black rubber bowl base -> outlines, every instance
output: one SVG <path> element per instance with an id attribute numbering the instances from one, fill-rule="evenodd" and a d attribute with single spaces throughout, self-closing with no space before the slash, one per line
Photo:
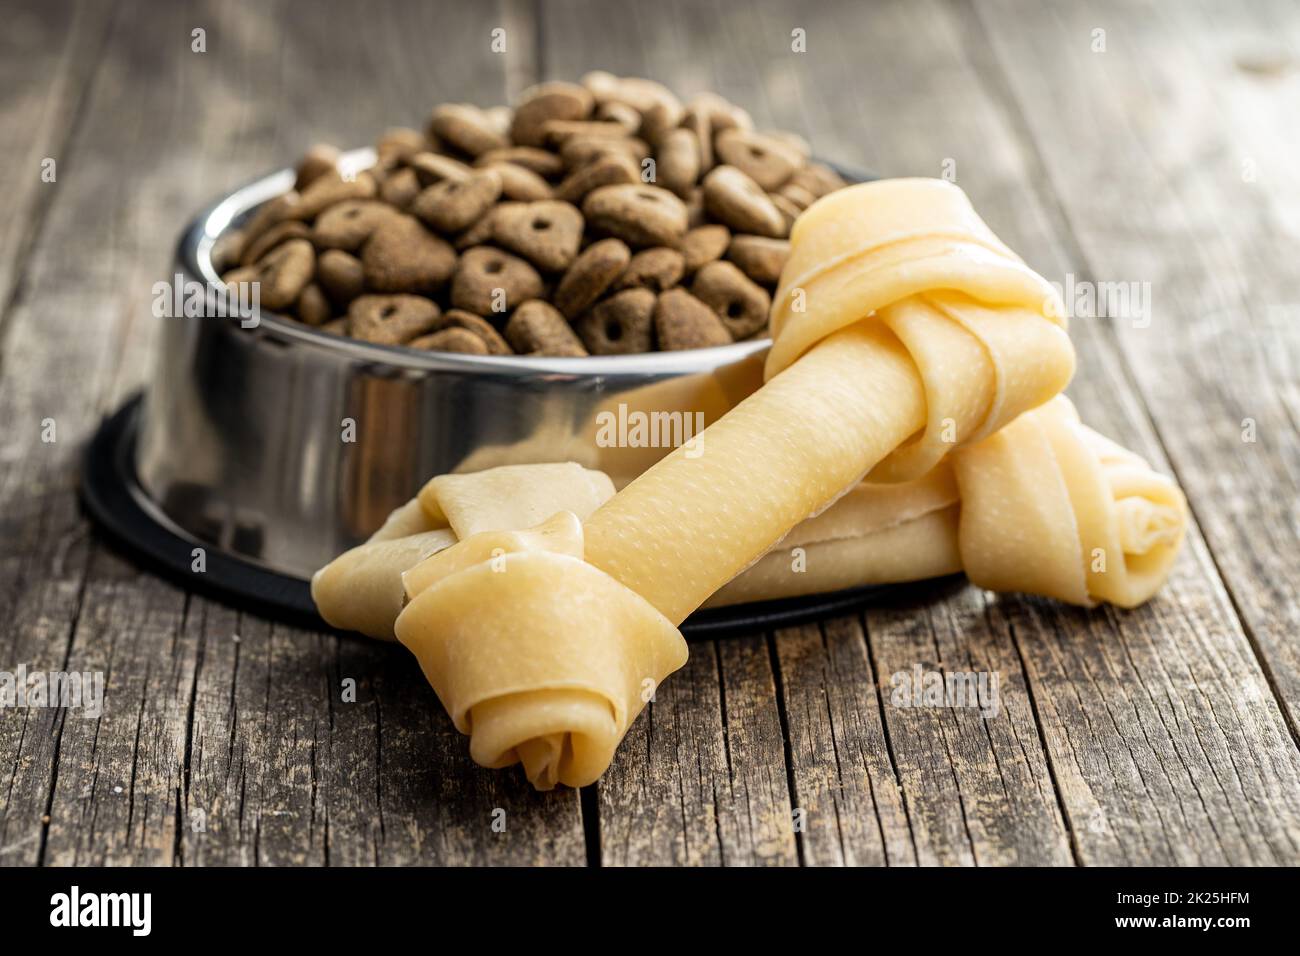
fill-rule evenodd
<path id="1" fill-rule="evenodd" d="M 160 517 L 137 480 L 134 465 L 136 426 L 142 397 L 136 395 L 103 422 L 87 448 L 83 463 L 81 493 L 86 509 L 99 527 L 141 564 L 190 589 L 277 620 L 314 630 L 333 630 L 317 615 L 307 581 L 279 573 L 220 550 L 214 545 L 191 538 Z M 892 585 L 862 587 L 829 593 L 697 611 L 682 624 L 682 632 L 692 640 L 744 635 L 809 622 L 870 604 L 896 588 Z M 204 548 L 206 567 L 201 573 L 193 570 L 195 548 Z"/>

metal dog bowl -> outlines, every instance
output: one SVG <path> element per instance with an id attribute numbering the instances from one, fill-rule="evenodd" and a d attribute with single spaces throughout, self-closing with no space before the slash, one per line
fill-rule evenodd
<path id="1" fill-rule="evenodd" d="M 767 340 L 689 351 L 588 358 L 480 357 L 375 345 L 322 332 L 264 311 L 254 329 L 224 317 L 166 317 L 154 374 L 141 400 L 131 402 L 103 426 L 86 459 L 85 499 L 101 523 L 151 561 L 206 587 L 317 622 L 306 585 L 312 573 L 341 552 L 361 542 L 433 475 L 509 464 L 572 460 L 607 472 L 621 487 L 671 448 L 602 447 L 596 440 L 600 415 L 621 410 L 676 414 L 710 423 L 760 384 Z M 295 173 L 287 168 L 251 183 L 203 211 L 185 230 L 178 245 L 176 275 L 209 287 L 220 282 L 212 253 L 222 234 L 244 222 L 260 204 L 292 188 Z M 726 610 L 701 613 L 702 623 L 752 618 Z M 372 162 L 371 150 L 358 150 L 344 159 L 360 168 Z"/>

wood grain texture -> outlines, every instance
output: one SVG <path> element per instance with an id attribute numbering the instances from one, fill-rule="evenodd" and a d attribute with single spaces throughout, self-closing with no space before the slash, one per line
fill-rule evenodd
<path id="1" fill-rule="evenodd" d="M 1294 74 L 1300 55 L 1300 11 L 1277 1 L 1229 11 L 1199 2 L 1088 6 L 973 0 L 798 4 L 510 2 L 469 5 L 306 3 L 75 4 L 16 4 L 0 64 L 0 422 L 0 668 L 103 671 L 108 688 L 101 718 L 53 709 L 0 709 L 0 864 L 487 864 L 898 865 L 1298 863 L 1300 856 L 1297 488 L 1300 460 L 1295 222 L 1300 221 Z M 359 145 L 394 123 L 418 125 L 436 101 L 500 102 L 540 77 L 572 78 L 593 67 L 655 76 L 684 94 L 714 88 L 748 108 L 759 123 L 802 131 L 822 156 L 896 175 L 954 175 L 996 231 L 1051 280 L 1151 282 L 1151 325 L 1106 312 L 1072 321 L 1081 367 L 1071 392 L 1088 422 L 1179 475 L 1197 519 L 1168 589 L 1137 612 L 1086 611 L 973 589 L 959 580 L 907 589 L 860 614 L 754 637 L 700 643 L 631 729 L 608 774 L 585 793 L 535 794 L 518 773 L 481 771 L 403 649 L 288 628 L 204 599 L 137 569 L 97 538 L 75 504 L 76 454 L 99 420 L 147 377 L 155 350 L 149 286 L 167 275 L 174 232 L 200 203 L 322 141 Z M 998 710 L 904 706 L 892 696 L 896 674 L 923 671 L 997 675 Z M 40 183 L 40 158 L 58 158 L 58 183 Z M 508 53 L 489 53 L 490 29 L 506 28 Z M 208 53 L 190 51 L 190 30 L 206 28 Z M 790 51 L 794 28 L 806 30 L 808 53 Z M 1095 29 L 1105 29 L 1106 52 L 1091 52 Z M 48 418 L 58 441 L 40 440 Z"/>
<path id="2" fill-rule="evenodd" d="M 1193 504 L 1215 561 L 1296 734 L 1300 704 L 1300 652 L 1294 638 L 1300 627 L 1300 550 L 1296 546 L 1300 524 L 1300 275 L 1294 255 L 1300 188 L 1293 171 L 1300 138 L 1293 73 L 1300 65 L 1300 25 L 1293 3 L 1263 3 L 1229 11 L 1208 3 L 1127 7 L 1104 4 L 1085 15 L 1074 9 L 1049 17 L 1000 3 L 976 7 L 1011 98 L 1036 142 L 1089 274 L 1105 281 L 1150 283 L 1150 325 L 1124 314 L 1107 324 L 1160 433 L 1160 440 Z M 1107 143 L 1105 150 L 1074 150 L 1069 144 L 1081 140 Z M 1106 51 L 1093 53 L 1091 34 L 1106 29 Z M 1043 82 L 1025 83 L 1024 76 L 1042 70 Z M 1059 51 L 1048 71 L 1044 49 Z"/>
<path id="3" fill-rule="evenodd" d="M 599 796 L 601 863 L 608 865 L 721 865 L 795 863 L 797 858 L 773 676 L 762 636 L 692 644 L 690 661 L 659 688 L 654 701 L 631 728 L 610 769 L 596 786 Z"/>
<path id="4" fill-rule="evenodd" d="M 0 791 L 0 845 L 7 863 L 322 863 L 465 862 L 582 863 L 585 847 L 577 794 L 538 796 L 519 779 L 478 770 L 404 651 L 272 625 L 186 593 L 123 562 L 92 538 L 74 497 L 77 448 L 104 413 L 140 383 L 149 369 L 155 323 L 149 316 L 150 286 L 166 273 L 173 236 L 186 215 L 213 194 L 294 157 L 315 139 L 350 145 L 370 140 L 391 122 L 417 123 L 439 98 L 501 101 L 506 91 L 501 60 L 479 55 L 502 13 L 490 5 L 458 19 L 462 56 L 427 57 L 422 44 L 437 22 L 428 8 L 393 9 L 402 19 L 378 17 L 342 4 L 246 8 L 211 4 L 122 10 L 87 78 L 91 85 L 25 278 L 30 293 L 11 307 L 0 400 L 7 421 L 1 482 L 6 659 L 44 670 L 73 668 L 105 671 L 105 712 L 98 721 L 51 709 L 0 712 L 0 745 L 8 786 Z M 365 86 L 354 80 L 376 57 L 391 64 Z M 208 30 L 206 55 L 189 49 L 193 26 Z M 58 442 L 40 443 L 41 420 L 56 421 Z M 356 703 L 342 702 L 343 679 L 357 681 Z"/>
<path id="5" fill-rule="evenodd" d="M 4 217 L 0 224 L 0 302 L 6 305 L 0 315 L 0 338 L 4 331 L 4 318 L 19 291 L 16 285 L 26 266 L 46 210 L 57 192 L 58 175 L 68 137 L 81 117 L 91 72 L 98 61 L 112 12 L 107 5 L 70 1 L 24 2 L 6 5 L 5 29 L 0 38 L 0 152 L 0 196 L 4 196 Z"/>

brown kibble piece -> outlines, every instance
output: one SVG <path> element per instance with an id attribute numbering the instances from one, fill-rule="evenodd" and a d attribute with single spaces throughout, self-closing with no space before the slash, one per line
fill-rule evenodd
<path id="1" fill-rule="evenodd" d="M 308 150 L 298 165 L 294 189 L 300 192 L 312 182 L 321 176 L 337 168 L 337 164 L 340 154 L 337 148 L 328 144 L 316 144 Z"/>
<path id="2" fill-rule="evenodd" d="M 692 293 L 716 313 L 735 340 L 745 339 L 766 326 L 771 302 L 769 293 L 744 275 L 734 263 L 723 261 L 706 264 L 697 274 L 691 286 Z"/>
<path id="3" fill-rule="evenodd" d="M 713 128 L 708 110 L 694 102 L 688 107 L 681 126 L 695 134 L 700 160 L 700 173 L 706 172 L 715 165 L 715 157 L 712 144 L 713 138 Z"/>
<path id="4" fill-rule="evenodd" d="M 429 125 L 431 131 L 442 141 L 460 152 L 474 157 L 493 149 L 505 148 L 510 145 L 507 139 L 494 125 L 491 117 L 479 108 L 464 104 L 444 104 L 434 109 Z"/>
<path id="5" fill-rule="evenodd" d="M 395 171 L 384 180 L 380 187 L 380 197 L 386 202 L 398 209 L 405 211 L 421 190 L 421 186 L 414 170 L 410 168 L 403 168 Z"/>
<path id="6" fill-rule="evenodd" d="M 727 257 L 739 267 L 749 279 L 762 285 L 773 286 L 777 284 L 790 251 L 789 240 L 747 235 L 737 235 L 732 240 L 727 251 Z"/>
<path id="7" fill-rule="evenodd" d="M 236 270 L 240 275 L 236 281 L 256 281 L 259 285 L 259 306 L 275 312 L 287 310 L 295 303 L 302 291 L 312 279 L 315 271 L 315 252 L 310 242 L 305 239 L 297 238 L 285 241 L 272 250 L 254 265 L 245 270 Z"/>
<path id="8" fill-rule="evenodd" d="M 621 239 L 633 246 L 674 246 L 687 230 L 688 212 L 684 202 L 668 190 L 648 184 L 602 186 L 590 193 L 583 202 L 583 211 L 591 228 Z"/>
<path id="9" fill-rule="evenodd" d="M 618 153 L 598 154 L 593 160 L 578 167 L 556 187 L 555 198 L 578 204 L 592 191 L 603 186 L 636 183 L 639 179 L 635 164 L 630 157 Z"/>
<path id="10" fill-rule="evenodd" d="M 380 225 L 401 215 L 390 206 L 377 200 L 347 200 L 329 207 L 318 216 L 312 231 L 312 238 L 318 249 L 340 249 L 351 252 L 358 250 Z"/>
<path id="11" fill-rule="evenodd" d="M 847 183 L 840 175 L 826 165 L 819 163 L 809 163 L 793 175 L 790 180 L 790 184 L 803 188 L 817 198 L 845 187 Z"/>
<path id="12" fill-rule="evenodd" d="M 303 220 L 312 219 L 332 205 L 351 199 L 366 199 L 374 197 L 378 191 L 376 180 L 370 173 L 363 171 L 355 174 L 355 178 L 347 179 L 337 169 L 323 174 L 313 181 L 300 195 L 299 201 L 293 207 L 292 218 Z"/>
<path id="13" fill-rule="evenodd" d="M 329 302 L 321 287 L 315 283 L 309 283 L 302 291 L 299 296 L 295 308 L 296 316 L 303 322 L 312 326 L 319 326 L 330 320 L 333 312 Z"/>
<path id="14" fill-rule="evenodd" d="M 294 238 L 310 239 L 311 229 L 301 222 L 294 220 L 286 220 L 274 225 L 246 244 L 238 263 L 243 266 L 253 265 L 281 243 Z"/>
<path id="15" fill-rule="evenodd" d="M 244 232 L 238 228 L 231 228 L 222 232 L 215 238 L 210 255 L 213 266 L 218 272 L 222 273 L 239 265 L 240 256 L 248 244 Z"/>
<path id="16" fill-rule="evenodd" d="M 694 132 L 685 128 L 676 128 L 665 134 L 660 141 L 657 163 L 657 175 L 659 183 L 683 198 L 688 197 L 700 174 L 702 166 L 699 143 Z"/>
<path id="17" fill-rule="evenodd" d="M 327 250 L 319 256 L 317 267 L 317 280 L 330 300 L 337 305 L 344 307 L 364 291 L 364 271 L 361 261 L 354 256 L 341 250 Z"/>
<path id="18" fill-rule="evenodd" d="M 729 344 L 733 341 L 731 334 L 713 310 L 683 288 L 674 288 L 659 294 L 654 312 L 654 326 L 659 348 L 667 351 L 700 348 Z"/>
<path id="19" fill-rule="evenodd" d="M 801 211 L 806 209 L 815 202 L 817 197 L 806 189 L 789 181 L 779 190 L 778 194 L 786 199 Z"/>
<path id="20" fill-rule="evenodd" d="M 764 191 L 747 175 L 733 166 L 720 165 L 706 175 L 703 182 L 705 208 L 709 213 L 737 232 L 779 238 L 785 237 L 787 231 L 784 217 Z"/>
<path id="21" fill-rule="evenodd" d="M 443 234 L 459 232 L 475 222 L 488 212 L 502 192 L 502 177 L 493 168 L 474 171 L 463 179 L 446 179 L 423 190 L 412 203 L 411 211 L 432 228 Z"/>
<path id="22" fill-rule="evenodd" d="M 554 305 L 566 316 L 574 319 L 600 297 L 622 273 L 631 260 L 631 253 L 627 245 L 620 240 L 611 238 L 597 241 L 581 252 L 562 277 L 553 297 Z"/>
<path id="23" fill-rule="evenodd" d="M 485 168 L 495 171 L 502 179 L 502 196 L 509 200 L 528 202 L 539 201 L 552 198 L 553 190 L 550 184 L 538 174 L 522 166 L 511 163 L 501 162 L 491 164 Z"/>
<path id="24" fill-rule="evenodd" d="M 379 166 L 386 167 L 405 162 L 418 153 L 429 148 L 429 144 L 425 136 L 420 131 L 406 127 L 396 127 L 386 130 L 376 143 L 375 149 Z"/>
<path id="25" fill-rule="evenodd" d="M 468 177 L 472 171 L 471 167 L 454 158 L 430 152 L 421 152 L 412 157 L 409 162 L 409 167 L 415 174 L 421 187 L 426 187 L 448 179 L 458 180 Z"/>
<path id="26" fill-rule="evenodd" d="M 318 331 L 329 334 L 344 336 L 348 336 L 348 321 L 345 315 L 331 320 L 318 327 Z"/>
<path id="27" fill-rule="evenodd" d="M 575 170 L 601 156 L 611 154 L 624 156 L 632 161 L 634 165 L 640 163 L 650 155 L 650 146 L 642 139 L 631 137 L 615 138 L 609 137 L 575 136 L 566 141 L 560 148 L 559 153 L 568 170 Z"/>
<path id="28" fill-rule="evenodd" d="M 492 246 L 479 246 L 468 250 L 462 255 L 452 282 L 450 298 L 453 306 L 483 316 L 507 313 L 519 303 L 543 294 L 543 283 L 537 271 L 524 259 Z"/>
<path id="29" fill-rule="evenodd" d="M 353 337 L 367 342 L 392 345 L 405 344 L 433 329 L 439 320 L 441 310 L 430 300 L 421 296 L 406 294 L 378 295 L 362 295 L 351 303 L 348 310 L 349 329 Z"/>
<path id="30" fill-rule="evenodd" d="M 401 214 L 379 225 L 362 248 L 361 259 L 368 288 L 378 292 L 431 292 L 440 287 L 451 276 L 456 264 L 456 254 L 450 245 L 430 232 L 415 217 Z"/>
<path id="31" fill-rule="evenodd" d="M 708 224 L 691 229 L 677 245 L 684 258 L 684 270 L 687 275 L 693 274 L 706 264 L 721 258 L 727 252 L 731 239 L 731 233 L 724 225 Z"/>
<path id="32" fill-rule="evenodd" d="M 562 357 L 581 357 L 589 354 L 562 314 L 553 306 L 541 299 L 533 299 L 519 305 L 506 324 L 505 337 L 518 353 L 524 355 Z"/>
<path id="33" fill-rule="evenodd" d="M 524 168 L 546 179 L 552 179 L 564 173 L 564 161 L 556 154 L 547 150 L 528 146 L 515 146 L 490 151 L 480 155 L 474 163 L 479 167 L 501 163 L 506 163 Z"/>
<path id="34" fill-rule="evenodd" d="M 544 126 L 551 121 L 584 121 L 591 113 L 594 106 L 594 98 L 588 90 L 576 84 L 564 82 L 548 82 L 526 90 L 515 109 L 510 129 L 511 140 L 518 145 L 537 147 L 545 143 Z"/>
<path id="35" fill-rule="evenodd" d="M 486 347 L 488 355 L 512 355 L 513 351 L 502 336 L 490 322 L 480 316 L 467 311 L 453 308 L 443 313 L 435 327 L 435 332 L 448 328 L 459 328 L 467 330 L 480 338 Z"/>
<path id="36" fill-rule="evenodd" d="M 787 148 L 790 152 L 798 158 L 798 164 L 800 168 L 810 159 L 812 151 L 811 146 L 805 137 L 791 130 L 772 129 L 761 131 L 763 135 Z"/>
<path id="37" fill-rule="evenodd" d="M 787 198 L 778 194 L 770 194 L 769 199 L 782 215 L 784 224 L 783 235 L 788 236 L 791 228 L 801 213 L 801 209 Z"/>
<path id="38" fill-rule="evenodd" d="M 661 106 L 664 113 L 662 121 L 668 127 L 678 125 L 684 111 L 680 100 L 663 84 L 642 77 L 619 77 L 604 71 L 591 71 L 581 78 L 582 85 L 592 92 L 598 103 L 615 102 L 623 103 L 637 110 L 643 116 Z"/>
<path id="39" fill-rule="evenodd" d="M 493 218 L 493 235 L 498 244 L 523 256 L 543 271 L 555 272 L 567 269 L 577 256 L 582 240 L 584 223 L 583 216 L 575 206 L 566 202 L 547 200 L 497 210 Z"/>
<path id="40" fill-rule="evenodd" d="M 652 247 L 635 254 L 613 287 L 617 290 L 632 288 L 647 288 L 659 293 L 674 286 L 681 280 L 685 270 L 684 257 L 677 250 L 664 247 Z"/>
<path id="41" fill-rule="evenodd" d="M 479 355 L 489 355 L 489 349 L 485 342 L 473 332 L 465 328 L 451 327 L 418 338 L 408 343 L 410 347 L 424 350 Z"/>
<path id="42" fill-rule="evenodd" d="M 502 202 L 490 209 L 477 221 L 455 237 L 453 244 L 458 251 L 463 251 L 472 247 L 490 243 L 493 237 L 493 225 L 494 217 L 503 209 L 517 205 L 511 202 Z"/>
<path id="43" fill-rule="evenodd" d="M 642 122 L 639 133 L 642 138 L 655 145 L 662 145 L 663 138 L 669 131 L 678 127 L 684 111 L 680 103 L 675 101 L 673 103 L 657 102 L 650 106 L 642 115 Z"/>
<path id="44" fill-rule="evenodd" d="M 244 251 L 267 231 L 285 221 L 293 218 L 292 214 L 300 199 L 298 192 L 289 192 L 272 199 L 261 205 L 241 229 Z M 242 251 L 235 258 L 241 258 Z"/>
<path id="45" fill-rule="evenodd" d="M 545 143 L 560 147 L 570 139 L 581 138 L 612 140 L 621 140 L 626 138 L 626 133 L 621 124 L 597 121 L 580 121 L 552 120 L 541 125 Z"/>
<path id="46" fill-rule="evenodd" d="M 514 111 L 510 106 L 498 105 L 484 109 L 484 114 L 491 128 L 503 136 L 507 136 L 511 125 Z"/>
<path id="47" fill-rule="evenodd" d="M 785 183 L 804 163 L 804 157 L 797 151 L 782 141 L 769 136 L 739 129 L 729 129 L 718 134 L 714 144 L 719 161 L 738 168 L 752 179 L 765 191 L 775 190 Z"/>
<path id="48" fill-rule="evenodd" d="M 653 345 L 653 315 L 657 297 L 648 289 L 631 289 L 617 293 L 593 306 L 575 324 L 575 329 L 589 352 L 595 355 L 630 354 L 649 351 Z"/>
<path id="49" fill-rule="evenodd" d="M 613 101 L 608 101 L 598 106 L 595 112 L 595 118 L 602 121 L 616 123 L 621 126 L 631 135 L 635 135 L 641 127 L 642 118 L 639 112 L 626 104 Z"/>
<path id="50" fill-rule="evenodd" d="M 702 92 L 691 99 L 692 107 L 699 110 L 708 117 L 714 136 L 725 130 L 731 129 L 752 130 L 754 124 L 748 112 L 732 103 L 721 95 L 713 92 Z"/>

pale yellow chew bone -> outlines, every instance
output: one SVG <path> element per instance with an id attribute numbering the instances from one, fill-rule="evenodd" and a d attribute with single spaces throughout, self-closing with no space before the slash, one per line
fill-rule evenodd
<path id="1" fill-rule="evenodd" d="M 560 784 L 578 787 L 595 781 L 611 761 L 616 747 L 660 682 L 687 661 L 686 644 L 675 626 L 639 596 L 581 559 L 581 525 L 573 514 L 564 512 L 526 533 L 484 532 L 430 558 L 407 574 L 408 588 L 419 589 L 395 623 L 398 640 L 411 649 L 458 730 L 471 736 L 471 757 L 483 766 L 495 768 L 521 762 L 530 781 L 541 790 Z"/>
<path id="2" fill-rule="evenodd" d="M 608 476 L 568 462 L 506 466 L 473 473 L 438 476 L 428 481 L 417 497 L 394 511 L 368 541 L 336 558 L 312 578 L 312 596 L 322 617 L 333 626 L 385 640 L 394 640 L 394 623 L 405 601 L 401 575 L 429 556 L 481 531 L 523 530 L 560 511 L 571 511 L 583 520 L 615 492 Z"/>
<path id="3" fill-rule="evenodd" d="M 1037 593 L 1084 606 L 1103 601 L 1130 608 L 1147 601 L 1166 579 L 1184 535 L 1187 517 L 1183 496 L 1172 480 L 1151 470 L 1145 461 L 1081 424 L 1070 401 L 1060 396 L 979 443 L 961 449 L 921 479 L 899 484 L 863 483 L 822 514 L 798 526 L 766 556 L 714 595 L 707 607 L 830 591 L 853 586 L 918 580 L 963 570 L 974 583 L 993 590 Z"/>
<path id="4" fill-rule="evenodd" d="M 851 187 L 818 200 L 794 225 L 791 252 L 773 313 L 774 345 L 768 361 L 769 382 L 704 433 L 704 455 L 690 459 L 678 448 L 596 511 L 585 525 L 587 557 L 678 623 L 804 518 L 819 511 L 865 475 L 892 482 L 921 476 L 959 445 L 978 440 L 1061 391 L 1073 371 L 1074 355 L 1063 326 L 1064 309 L 1051 285 L 1029 269 L 992 235 L 955 186 L 934 180 L 891 180 Z"/>
<path id="5" fill-rule="evenodd" d="M 417 499 L 433 521 L 449 525 L 461 540 L 485 531 L 520 530 L 532 527 L 560 510 L 569 510 L 584 519 L 614 494 L 613 484 L 607 475 L 569 462 L 543 465 L 508 465 L 474 473 L 445 475 L 432 478 L 421 490 Z"/>
<path id="6" fill-rule="evenodd" d="M 448 527 L 398 537 L 373 539 L 344 553 L 314 575 L 311 586 L 312 596 L 321 617 L 333 627 L 356 631 L 376 639 L 393 640 L 393 626 L 404 600 L 401 574 L 425 558 L 452 546 L 458 539 Z"/>
<path id="7" fill-rule="evenodd" d="M 960 540 L 963 563 L 972 582 L 993 590 L 1019 590 L 1046 595 L 1079 605 L 1107 602 L 1131 608 L 1148 600 L 1166 579 L 1184 537 L 1187 517 L 1184 497 L 1172 480 L 1153 472 L 1141 458 L 1081 424 L 1073 406 L 1064 398 L 1020 419 L 987 440 L 959 454 L 954 463 L 963 498 Z"/>
<path id="8" fill-rule="evenodd" d="M 713 595 L 703 606 L 712 607 L 829 592 L 865 585 L 904 582 L 956 573 L 962 569 L 957 537 L 960 496 L 950 460 L 945 461 L 920 478 L 900 483 L 861 482 L 820 514 L 798 524 L 773 549 Z"/>
<path id="9" fill-rule="evenodd" d="M 675 450 L 599 508 L 584 525 L 584 561 L 541 549 L 506 554 L 498 572 L 489 561 L 446 560 L 450 573 L 416 595 L 397 620 L 397 637 L 414 652 L 460 729 L 471 735 L 471 755 L 490 767 L 520 759 L 535 786 L 581 785 L 600 775 L 640 704 L 631 687 L 652 687 L 686 659 L 674 626 L 802 520 L 826 507 L 873 469 L 890 481 L 917 477 L 934 466 L 954 447 L 983 437 L 1061 391 L 1073 370 L 1073 353 L 1063 328 L 1064 310 L 1052 288 L 998 243 L 957 188 L 937 181 L 903 180 L 852 187 L 821 199 L 794 226 L 788 278 L 778 294 L 767 383 L 703 433 L 704 455 Z"/>

